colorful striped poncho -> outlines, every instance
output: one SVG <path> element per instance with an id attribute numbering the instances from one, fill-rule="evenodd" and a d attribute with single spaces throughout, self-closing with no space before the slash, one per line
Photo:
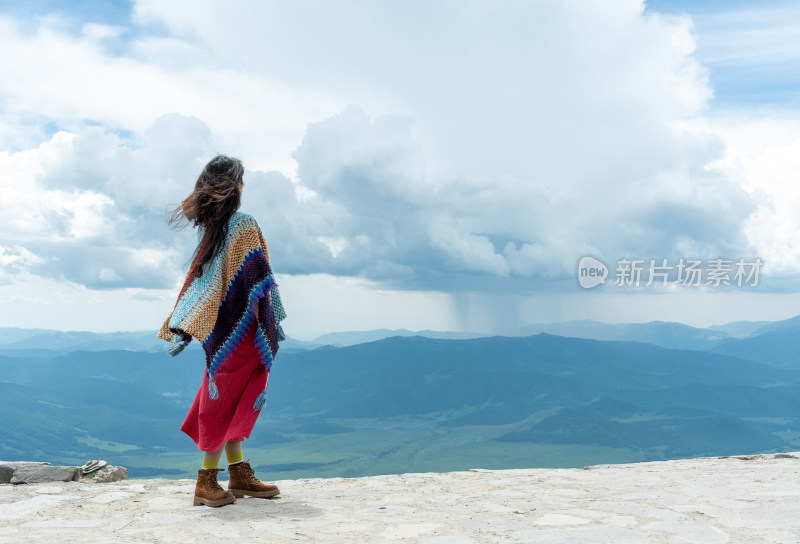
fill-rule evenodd
<path id="1" fill-rule="evenodd" d="M 257 317 L 256 347 L 263 365 L 269 370 L 279 347 L 278 343 L 285 339 L 280 323 L 286 316 L 275 279 L 271 270 L 266 242 L 258 225 L 252 216 L 236 211 L 230 219 L 224 244 L 213 260 L 208 263 L 202 275 L 193 279 L 194 264 L 188 274 L 173 310 L 160 329 L 158 338 L 177 344 L 169 350 L 174 357 L 194 338 L 201 342 L 206 355 L 210 399 L 218 398 L 214 377 L 240 342 L 250 326 Z M 203 231 L 201 226 L 197 235 L 202 239 Z"/>

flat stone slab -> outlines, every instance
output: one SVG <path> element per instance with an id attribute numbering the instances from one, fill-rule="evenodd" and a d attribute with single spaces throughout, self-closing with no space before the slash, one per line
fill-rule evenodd
<path id="1" fill-rule="evenodd" d="M 0 544 L 54 540 L 66 543 L 102 542 L 153 542 L 190 543 L 209 540 L 333 542 L 453 544 L 472 543 L 578 543 L 601 542 L 626 543 L 675 542 L 722 543 L 800 543 L 800 454 L 788 454 L 711 458 L 588 467 L 584 469 L 479 470 L 463 472 L 389 475 L 366 478 L 301 479 L 276 482 L 283 494 L 275 499 L 242 498 L 223 508 L 192 507 L 194 480 L 143 479 L 104 483 L 82 481 L 24 485 L 0 485 Z"/>
<path id="2" fill-rule="evenodd" d="M 79 467 L 73 466 L 33 465 L 35 466 L 22 466 L 15 468 L 10 483 L 13 484 L 30 484 L 52 482 L 65 482 L 79 480 L 81 472 Z"/>
<path id="3" fill-rule="evenodd" d="M 28 467 L 34 467 L 51 466 L 51 464 L 47 462 L 35 462 L 20 461 L 16 462 L 0 462 L 0 484 L 11 483 L 15 470 L 19 468 Z"/>

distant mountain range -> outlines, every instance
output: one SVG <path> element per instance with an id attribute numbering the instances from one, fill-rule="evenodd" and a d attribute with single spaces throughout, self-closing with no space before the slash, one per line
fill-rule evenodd
<path id="1" fill-rule="evenodd" d="M 456 332 L 425 330 L 417 331 L 412 331 L 405 329 L 377 329 L 365 331 L 356 331 L 334 332 L 315 337 L 312 343 L 318 345 L 332 345 L 342 347 L 380 340 L 391 337 L 398 336 L 421 336 L 429 338 L 448 339 L 463 339 L 493 336 L 492 334 L 469 332 Z"/>
<path id="2" fill-rule="evenodd" d="M 755 322 L 741 321 L 705 328 L 698 328 L 679 323 L 656 321 L 644 323 L 632 323 L 610 324 L 587 320 L 542 324 L 531 324 L 508 332 L 504 336 L 527 336 L 544 333 L 567 337 L 612 341 L 630 341 L 643 342 L 672 349 L 698 350 L 738 356 L 757 362 L 787 366 L 800 365 L 800 315 L 786 320 L 773 322 L 761 321 Z M 317 347 L 324 344 L 339 346 L 349 346 L 396 336 L 421 336 L 429 338 L 452 339 L 485 338 L 493 335 L 475 332 L 411 331 L 404 329 L 378 329 L 367 331 L 353 331 L 329 333 L 315 338 L 308 347 Z"/>
<path id="3" fill-rule="evenodd" d="M 163 352 L 169 344 L 157 338 L 157 331 L 117 332 L 100 333 L 80 331 L 59 331 L 43 329 L 28 329 L 0 327 L 0 353 L 12 354 L 24 352 L 28 353 L 37 352 L 43 355 L 76 351 L 95 351 L 126 350 L 144 352 Z M 297 349 L 312 349 L 322 345 L 288 338 L 281 346 L 289 351 Z M 189 347 L 199 349 L 199 344 L 192 342 Z"/>
<path id="4" fill-rule="evenodd" d="M 644 342 L 673 349 L 688 349 L 737 354 L 740 345 L 752 360 L 764 362 L 765 357 L 759 353 L 762 342 L 772 346 L 777 338 L 791 338 L 793 331 L 800 331 L 800 315 L 790 319 L 773 322 L 761 321 L 755 322 L 741 321 L 703 328 L 692 327 L 681 323 L 656 321 L 644 323 L 629 323 L 611 324 L 588 320 L 581 320 L 542 324 L 531 324 L 505 332 L 501 336 L 528 336 L 542 333 L 575 338 Z M 0 353 L 37 350 L 44 352 L 127 350 L 153 352 L 163 351 L 167 344 L 156 338 L 156 331 L 122 332 L 103 333 L 34 329 L 0 328 Z M 281 346 L 288 352 L 315 349 L 325 345 L 344 347 L 399 336 L 419 336 L 438 339 L 462 339 L 483 338 L 499 335 L 479 332 L 393 329 L 373 329 L 375 330 L 333 332 L 321 335 L 310 341 L 301 341 L 289 337 Z M 782 354 L 781 359 L 794 360 L 792 355 Z"/>
<path id="5" fill-rule="evenodd" d="M 279 353 L 272 371 L 267 404 L 247 447 L 263 460 L 260 469 L 275 477 L 350 476 L 398 472 L 457 470 L 478 466 L 493 468 L 560 466 L 697 456 L 796 450 L 800 445 L 800 362 L 797 355 L 798 319 L 755 326 L 746 338 L 673 324 L 651 323 L 640 327 L 577 325 L 572 328 L 604 335 L 628 334 L 683 346 L 698 345 L 702 349 L 669 349 L 652 342 L 584 339 L 543 333 L 528 336 L 449 339 L 398 335 L 344 347 L 291 348 Z M 202 379 L 203 359 L 198 347 L 173 359 L 160 350 L 65 351 L 90 340 L 148 341 L 144 333 L 114 333 L 109 336 L 24 331 L 25 338 L 14 338 L 14 329 L 0 329 L 0 412 L 3 416 L 2 460 L 37 459 L 68 463 L 101 457 L 129 467 L 132 476 L 190 476 L 199 456 L 193 443 L 178 429 Z M 44 339 L 59 338 L 62 353 Z M 23 340 L 37 347 L 25 350 Z"/>
<path id="6" fill-rule="evenodd" d="M 1 352 L 32 350 L 50 351 L 63 353 L 76 350 L 89 351 L 121 350 L 154 351 L 163 350 L 163 341 L 157 339 L 155 331 L 123 332 L 102 333 L 37 329 L 0 328 L 0 348 Z"/>

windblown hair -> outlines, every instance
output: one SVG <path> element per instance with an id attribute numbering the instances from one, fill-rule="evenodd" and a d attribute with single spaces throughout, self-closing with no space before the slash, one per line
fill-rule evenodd
<path id="1" fill-rule="evenodd" d="M 239 159 L 218 154 L 207 164 L 196 181 L 194 191 L 174 209 L 169 220 L 171 226 L 181 228 L 188 224 L 203 227 L 204 233 L 192 262 L 191 274 L 194 278 L 201 276 L 205 267 L 219 252 L 226 238 L 229 219 L 239 209 L 241 201 L 240 189 L 243 185 L 244 167 Z"/>

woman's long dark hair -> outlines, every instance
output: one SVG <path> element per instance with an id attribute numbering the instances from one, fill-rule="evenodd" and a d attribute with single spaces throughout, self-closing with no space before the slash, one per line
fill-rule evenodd
<path id="1" fill-rule="evenodd" d="M 218 154 L 204 168 L 196 182 L 194 190 L 179 206 L 174 209 L 169 220 L 171 226 L 180 228 L 190 223 L 196 226 L 203 226 L 204 234 L 192 262 L 191 274 L 194 278 L 201 276 L 204 268 L 219 252 L 227 235 L 227 228 L 230 217 L 240 208 L 241 198 L 240 189 L 243 185 L 244 169 L 241 160 Z"/>

